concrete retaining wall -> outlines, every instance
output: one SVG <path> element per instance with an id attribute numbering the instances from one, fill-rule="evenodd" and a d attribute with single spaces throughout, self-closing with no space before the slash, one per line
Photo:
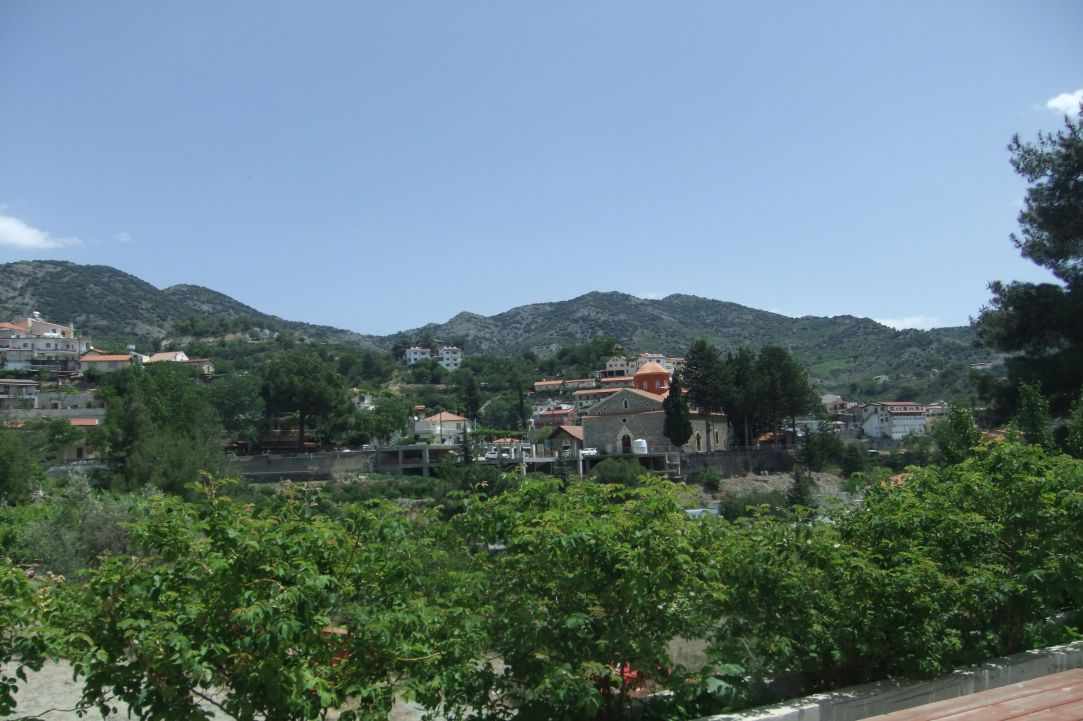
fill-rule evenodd
<path id="1" fill-rule="evenodd" d="M 793 459 L 790 453 L 783 449 L 765 448 L 759 449 L 719 451 L 707 454 L 688 454 L 684 456 L 686 476 L 702 468 L 711 468 L 719 472 L 722 477 L 731 477 L 766 471 L 778 473 L 789 471 L 793 466 Z"/>
<path id="2" fill-rule="evenodd" d="M 368 454 L 358 453 L 341 453 L 328 452 L 299 454 L 291 456 L 279 455 L 263 455 L 234 457 L 228 461 L 229 474 L 243 476 L 251 480 L 268 482 L 286 480 L 327 480 L 337 478 L 350 473 L 367 472 L 371 471 L 371 458 Z"/>
<path id="3" fill-rule="evenodd" d="M 833 692 L 808 696 L 771 706 L 730 714 L 711 716 L 699 721 L 855 721 L 1033 679 L 1062 671 L 1083 667 L 1083 641 L 1076 643 L 1036 650 L 993 660 L 978 666 L 958 670 L 947 676 L 930 681 L 903 683 L 885 681 L 848 688 Z"/>

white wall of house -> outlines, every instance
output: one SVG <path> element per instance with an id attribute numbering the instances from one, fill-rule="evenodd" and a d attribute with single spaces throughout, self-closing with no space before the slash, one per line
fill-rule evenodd
<path id="1" fill-rule="evenodd" d="M 411 366 L 423 360 L 431 358 L 431 352 L 429 348 L 417 347 L 410 347 L 405 350 L 404 357 L 406 363 Z"/>
<path id="2" fill-rule="evenodd" d="M 447 370 L 452 371 L 456 370 L 461 366 L 463 355 L 462 350 L 453 346 L 446 346 L 441 348 L 439 352 L 438 363 Z"/>

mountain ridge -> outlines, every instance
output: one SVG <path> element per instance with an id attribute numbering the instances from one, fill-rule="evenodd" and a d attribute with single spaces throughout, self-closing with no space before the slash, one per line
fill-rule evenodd
<path id="1" fill-rule="evenodd" d="M 72 322 L 93 337 L 155 346 L 165 340 L 202 331 L 211 336 L 215 328 L 252 329 L 295 333 L 319 342 L 338 342 L 391 351 L 416 342 L 450 342 L 462 344 L 468 355 L 530 352 L 541 355 L 600 336 L 611 336 L 629 352 L 654 351 L 680 356 L 694 340 L 703 336 L 726 351 L 742 346 L 780 345 L 794 352 L 816 378 L 834 387 L 878 376 L 903 377 L 935 376 L 949 367 L 991 360 L 991 352 L 975 347 L 974 331 L 965 325 L 929 330 L 896 330 L 868 318 L 852 315 L 791 317 L 735 303 L 676 292 L 659 299 L 647 299 L 617 291 L 592 291 L 569 299 L 521 305 L 488 316 L 464 310 L 444 321 L 381 336 L 279 318 L 262 312 L 216 290 L 184 282 L 160 289 L 135 276 L 105 265 L 81 265 L 65 261 L 20 261 L 0 265 L 0 318 L 19 317 L 36 309 L 55 321 Z"/>

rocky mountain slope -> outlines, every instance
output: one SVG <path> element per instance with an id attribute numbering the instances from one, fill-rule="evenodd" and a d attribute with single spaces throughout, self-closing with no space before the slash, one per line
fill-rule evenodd
<path id="1" fill-rule="evenodd" d="M 597 335 L 610 335 L 631 351 L 651 350 L 681 355 L 696 338 L 706 338 L 727 351 L 743 345 L 760 346 L 773 343 L 790 349 L 808 367 L 812 376 L 835 388 L 888 375 L 888 382 L 910 379 L 924 387 L 946 370 L 954 380 L 961 380 L 967 364 L 990 360 L 992 354 L 975 346 L 975 335 L 969 327 L 897 331 L 867 318 L 849 316 L 793 318 L 732 303 L 683 294 L 671 295 L 656 301 L 614 292 L 593 292 L 570 300 L 521 306 L 490 317 L 461 312 L 446 323 L 429 325 L 388 337 L 389 341 L 401 343 L 427 338 L 462 341 L 468 353 L 548 352 L 560 346 L 585 341 Z"/>
<path id="2" fill-rule="evenodd" d="M 990 353 L 974 346 L 974 334 L 968 327 L 897 331 L 869 319 L 850 316 L 793 318 L 732 303 L 678 293 L 656 301 L 614 292 L 594 292 L 569 300 L 520 306 L 489 317 L 463 311 L 448 321 L 382 337 L 281 319 L 261 312 L 219 292 L 191 284 L 161 289 L 114 268 L 55 261 L 35 261 L 0 264 L 0 317 L 18 317 L 37 309 L 50 319 L 74 322 L 78 328 L 96 338 L 151 344 L 167 336 L 190 333 L 193 326 L 226 321 L 234 328 L 295 332 L 318 341 L 346 342 L 387 349 L 428 339 L 464 344 L 467 354 L 533 352 L 540 355 L 601 335 L 612 336 L 629 351 L 651 350 L 681 355 L 696 338 L 705 337 L 727 351 L 742 345 L 779 344 L 791 350 L 826 387 L 840 388 L 884 375 L 894 379 L 917 379 L 923 387 L 946 371 L 958 382 L 967 364 L 990 360 Z"/>
<path id="3" fill-rule="evenodd" d="M 134 343 L 147 349 L 161 339 L 180 332 L 185 321 L 236 320 L 233 327 L 266 329 L 272 332 L 291 331 L 311 338 L 375 345 L 367 336 L 340 329 L 290 321 L 263 313 L 219 292 L 199 286 L 183 284 L 160 289 L 134 276 L 108 266 L 81 265 L 63 261 L 26 261 L 0 264 L 0 319 L 23 317 L 36 310 L 52 321 L 74 323 L 79 332 L 90 336 L 95 342 Z"/>

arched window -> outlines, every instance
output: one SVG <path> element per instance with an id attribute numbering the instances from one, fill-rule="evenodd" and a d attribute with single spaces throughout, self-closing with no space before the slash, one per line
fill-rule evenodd
<path id="1" fill-rule="evenodd" d="M 630 453 L 632 440 L 629 435 L 626 434 L 621 436 L 621 449 L 622 453 Z"/>
<path id="2" fill-rule="evenodd" d="M 626 409 L 628 408 L 628 401 L 629 400 L 625 399 L 623 401 L 623 408 Z"/>
<path id="3" fill-rule="evenodd" d="M 698 432 L 695 437 L 696 447 L 696 451 L 698 452 L 702 450 L 702 437 Z"/>

